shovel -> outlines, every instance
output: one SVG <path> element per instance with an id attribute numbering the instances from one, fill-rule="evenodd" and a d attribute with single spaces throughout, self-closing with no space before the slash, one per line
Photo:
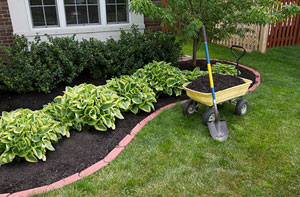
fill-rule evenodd
<path id="1" fill-rule="evenodd" d="M 226 121 L 222 120 L 220 120 L 220 115 L 218 111 L 217 106 L 214 88 L 213 78 L 211 68 L 210 60 L 209 55 L 207 42 L 206 35 L 205 27 L 203 24 L 202 29 L 203 37 L 205 48 L 206 57 L 207 61 L 207 64 L 209 75 L 210 84 L 212 93 L 213 104 L 215 115 L 215 121 L 212 121 L 207 124 L 208 126 L 211 137 L 219 141 L 225 141 L 228 137 L 228 130 L 227 126 Z"/>

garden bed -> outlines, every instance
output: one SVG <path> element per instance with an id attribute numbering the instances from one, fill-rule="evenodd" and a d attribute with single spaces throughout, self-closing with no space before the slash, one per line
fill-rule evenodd
<path id="1" fill-rule="evenodd" d="M 125 120 L 116 120 L 116 129 L 103 132 L 97 131 L 93 129 L 84 128 L 81 133 L 71 129 L 71 138 L 64 138 L 54 145 L 56 150 L 53 152 L 47 152 L 47 162 L 30 163 L 25 160 L 4 165 L 0 167 L 0 193 L 11 193 L 50 184 L 61 179 L 79 172 L 104 158 L 111 150 L 115 148 L 118 144 L 131 130 L 137 124 L 150 114 L 144 112 L 140 112 L 136 115 L 129 113 L 123 113 Z M 42 109 L 43 105 L 50 103 L 57 95 L 62 95 L 66 85 L 72 86 L 84 83 L 91 83 L 95 85 L 101 85 L 106 83 L 106 79 L 102 79 L 92 80 L 87 73 L 83 73 L 71 84 L 61 84 L 49 94 L 35 93 L 36 92 L 19 95 L 14 93 L 1 93 L 0 104 L 0 111 L 9 111 L 21 108 L 28 108 L 33 110 Z M 154 105 L 156 109 L 171 103 L 182 100 L 187 98 L 186 95 L 180 97 L 161 95 L 158 100 Z M 242 76 L 255 81 L 255 75 L 246 69 L 240 68 Z M 179 62 L 180 68 L 191 70 L 193 69 L 189 61 Z M 205 70 L 206 62 L 203 60 L 199 60 L 199 65 L 202 70 Z"/>

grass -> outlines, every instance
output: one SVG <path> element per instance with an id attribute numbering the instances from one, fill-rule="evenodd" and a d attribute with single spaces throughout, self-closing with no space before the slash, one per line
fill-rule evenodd
<path id="1" fill-rule="evenodd" d="M 226 104 L 220 110 L 221 116 L 226 119 L 230 134 L 227 141 L 221 143 L 214 140 L 210 137 L 207 127 L 201 124 L 201 113 L 195 113 L 185 118 L 181 113 L 182 104 L 164 111 L 156 118 L 147 124 L 128 147 L 123 151 L 121 155 L 108 166 L 96 173 L 68 186 L 38 196 L 184 196 L 295 196 L 300 195 L 300 86 L 300 47 L 292 47 L 272 49 L 265 54 L 256 52 L 248 53 L 240 62 L 256 70 L 262 74 L 262 83 L 260 87 L 244 98 L 249 100 L 250 107 L 247 116 L 240 116 L 234 115 L 234 106 Z M 209 44 L 211 58 L 235 61 L 228 48 L 221 46 Z M 183 53 L 192 54 L 191 44 L 184 46 Z M 204 51 L 202 47 L 198 56 L 204 57 Z M 204 112 L 203 106 L 200 111 Z"/>

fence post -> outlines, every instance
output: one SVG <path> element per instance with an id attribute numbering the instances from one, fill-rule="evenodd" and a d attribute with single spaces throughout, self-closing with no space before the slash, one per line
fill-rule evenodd
<path id="1" fill-rule="evenodd" d="M 259 51 L 263 53 L 265 53 L 267 48 L 267 44 L 269 31 L 269 25 L 265 25 L 264 27 L 262 24 L 261 29 L 260 35 L 259 46 Z"/>

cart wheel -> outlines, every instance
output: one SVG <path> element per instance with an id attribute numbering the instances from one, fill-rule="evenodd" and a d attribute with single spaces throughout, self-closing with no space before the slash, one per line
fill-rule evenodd
<path id="1" fill-rule="evenodd" d="M 182 110 L 183 115 L 188 115 L 194 113 L 196 110 L 196 106 L 197 106 L 196 102 L 190 99 L 184 103 Z"/>
<path id="2" fill-rule="evenodd" d="M 240 115 L 244 115 L 247 114 L 249 105 L 248 106 L 248 101 L 246 99 L 242 99 L 237 102 L 235 110 L 236 114 Z"/>
<path id="3" fill-rule="evenodd" d="M 212 108 L 208 108 L 204 113 L 202 117 L 202 121 L 206 126 L 208 122 L 212 122 L 215 121 L 216 118 L 214 109 Z"/>

